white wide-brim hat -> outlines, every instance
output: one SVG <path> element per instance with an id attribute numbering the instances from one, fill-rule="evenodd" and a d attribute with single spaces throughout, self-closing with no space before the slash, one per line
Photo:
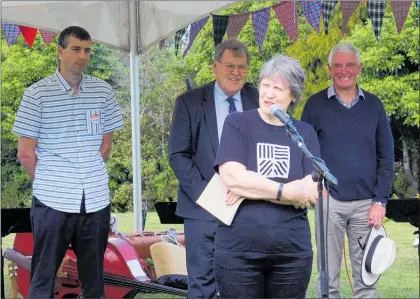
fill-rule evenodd
<path id="1" fill-rule="evenodd" d="M 388 238 L 384 228 L 382 224 L 378 230 L 373 226 L 371 231 L 367 242 L 365 248 L 362 263 L 362 270 L 361 274 L 363 283 L 367 286 L 371 286 L 375 284 L 379 279 L 382 274 L 391 266 L 394 261 L 396 254 L 396 247 L 395 242 Z"/>

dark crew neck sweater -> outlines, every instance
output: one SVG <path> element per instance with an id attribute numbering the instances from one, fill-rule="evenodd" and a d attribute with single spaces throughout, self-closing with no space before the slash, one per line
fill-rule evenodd
<path id="1" fill-rule="evenodd" d="M 393 177 L 394 151 L 393 139 L 389 121 L 383 104 L 379 98 L 363 89 L 365 99 L 361 98 L 358 103 L 349 109 L 343 106 L 334 96 L 330 98 L 327 97 L 327 88 L 310 97 L 307 101 L 302 114 L 301 120 L 312 125 L 318 136 L 321 152 L 321 157 L 326 163 L 331 172 L 338 180 L 338 186 L 330 186 L 331 195 L 338 200 L 348 200 L 371 199 L 380 202 L 387 202 Z"/>

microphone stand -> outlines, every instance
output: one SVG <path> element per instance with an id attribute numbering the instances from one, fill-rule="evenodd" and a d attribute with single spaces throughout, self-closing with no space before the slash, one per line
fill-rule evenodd
<path id="1" fill-rule="evenodd" d="M 316 170 L 312 174 L 312 178 L 314 182 L 318 182 L 318 194 L 319 198 L 318 202 L 319 208 L 319 224 L 320 246 L 319 250 L 321 263 L 320 268 L 320 281 L 322 298 L 328 298 L 328 284 L 328 271 L 327 250 L 325 240 L 324 220 L 323 211 L 323 198 L 322 194 L 323 188 L 323 182 L 329 182 L 334 185 L 338 185 L 338 181 L 330 172 L 323 160 L 315 156 L 308 150 L 304 141 L 291 122 L 292 121 L 287 121 L 285 124 L 287 134 L 292 140 L 312 162 L 312 163 Z M 328 196 L 327 197 L 327 205 L 328 203 Z"/>

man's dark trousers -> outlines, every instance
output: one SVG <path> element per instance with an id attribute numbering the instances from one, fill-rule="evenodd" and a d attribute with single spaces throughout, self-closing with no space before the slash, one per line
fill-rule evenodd
<path id="1" fill-rule="evenodd" d="M 31 267 L 31 282 L 28 299 L 41 299 L 54 298 L 54 286 L 56 273 L 59 268 L 70 243 L 77 257 L 78 276 L 82 284 L 82 293 L 85 298 L 105 298 L 104 293 L 103 265 L 104 259 L 104 254 L 107 246 L 109 229 L 110 215 L 110 206 L 93 213 L 86 213 L 84 196 L 83 196 L 81 209 L 81 213 L 65 213 L 51 208 L 45 205 L 34 196 L 31 209 L 31 219 L 34 241 L 34 248 Z"/>
<path id="2" fill-rule="evenodd" d="M 217 287 L 214 268 L 214 259 L 215 239 L 216 229 L 218 225 L 218 221 L 209 221 L 184 218 L 185 243 L 187 255 L 187 267 L 189 283 L 188 294 L 188 299 L 201 298 L 213 298 L 217 297 Z"/>

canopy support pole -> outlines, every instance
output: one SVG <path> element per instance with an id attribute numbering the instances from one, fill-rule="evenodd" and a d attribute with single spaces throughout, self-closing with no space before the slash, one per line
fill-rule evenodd
<path id="1" fill-rule="evenodd" d="M 133 198 L 134 220 L 134 231 L 139 232 L 143 230 L 142 197 L 141 166 L 141 147 L 140 124 L 140 94 L 139 67 L 140 59 L 138 53 L 138 49 L 137 38 L 138 34 L 137 11 L 137 1 L 129 1 L 130 51 L 130 72 L 131 94 L 131 114 L 132 136 L 132 157 L 133 179 Z"/>

